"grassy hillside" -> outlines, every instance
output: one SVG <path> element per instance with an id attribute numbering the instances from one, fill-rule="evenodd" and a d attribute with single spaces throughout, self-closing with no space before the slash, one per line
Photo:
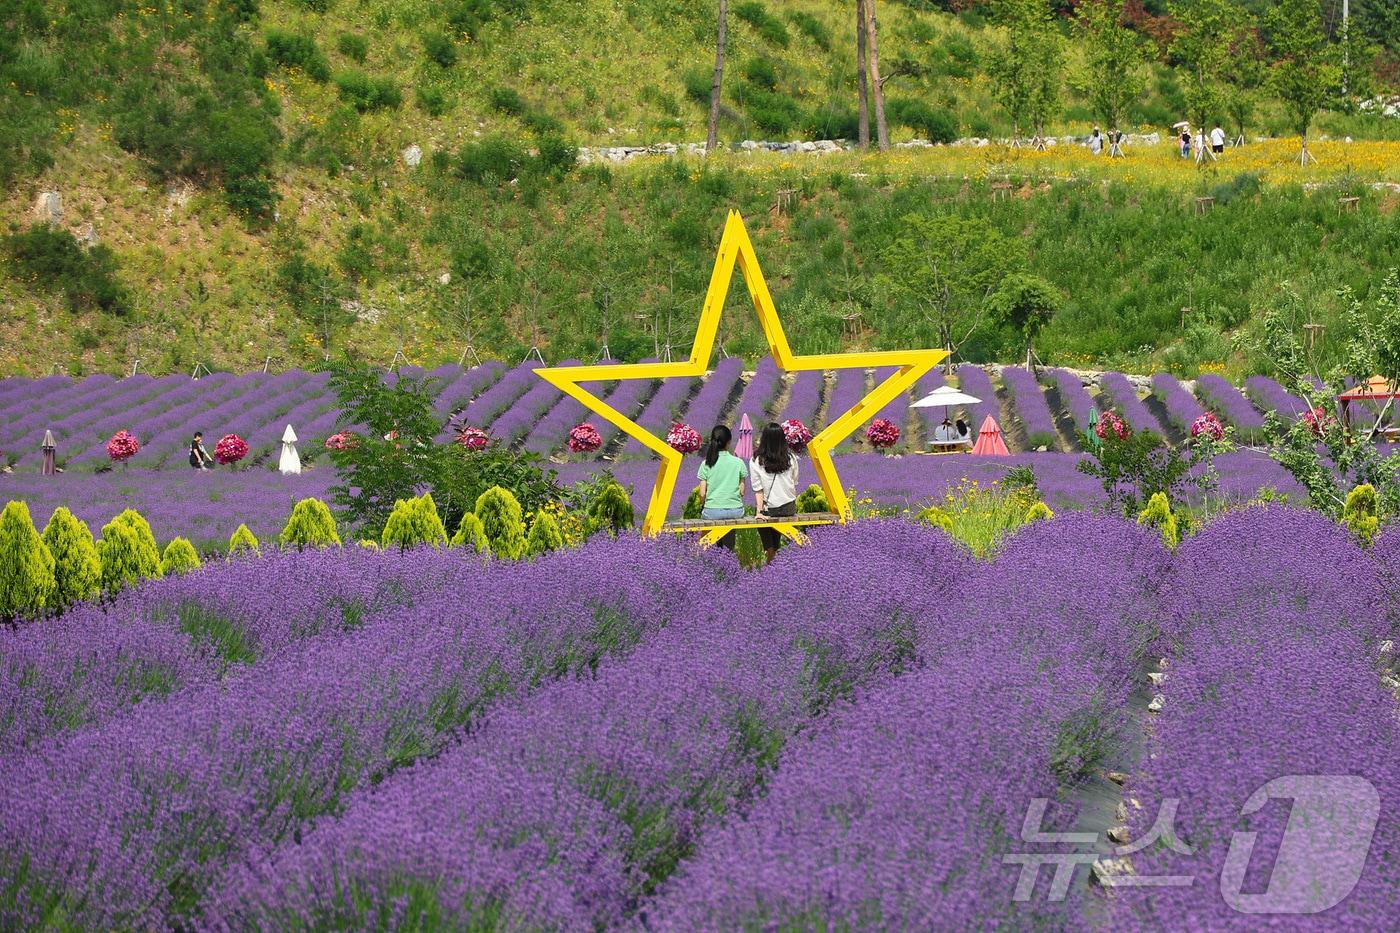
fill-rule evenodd
<path id="1" fill-rule="evenodd" d="M 1394 174 L 1400 148 L 1383 142 L 1318 148 L 1321 165 L 1301 173 L 1287 167 L 1293 143 L 1248 147 L 1203 173 L 1161 151 L 1136 151 L 1125 164 L 1091 166 L 1080 152 L 944 149 L 797 158 L 746 154 L 574 170 L 571 146 L 701 139 L 715 22 L 711 3 L 368 0 L 186 0 L 149 6 L 123 0 L 24 0 L 0 14 L 0 124 L 0 179 L 7 225 L 0 274 L 0 371 L 36 373 L 58 368 L 167 371 L 203 364 L 248 369 L 271 355 L 287 366 L 347 348 L 387 361 L 399 345 L 423 363 L 457 357 L 469 322 L 480 351 L 512 357 L 538 339 L 548 356 L 593 355 L 607 323 L 611 348 L 634 356 L 653 352 L 655 323 L 674 316 L 674 344 L 685 344 L 725 209 L 742 208 L 760 241 L 766 269 L 800 346 L 811 350 L 841 343 L 845 315 L 861 312 L 866 344 L 931 339 L 921 312 L 882 284 L 884 250 L 914 215 L 975 217 L 1024 245 L 1024 265 L 1060 291 L 1066 307 L 1043 340 L 1047 360 L 1110 365 L 1249 366 L 1224 337 L 1289 284 L 1312 316 L 1328 321 L 1341 283 L 1365 293 L 1391 260 L 1397 240 L 1390 195 L 1363 186 Z M 734 4 L 723 138 L 815 138 L 850 134 L 855 93 L 852 11 L 802 0 Z M 983 70 L 991 35 L 977 17 L 883 3 L 881 43 L 896 140 L 942 133 L 996 135 L 1008 131 Z M 1179 114 L 1181 91 L 1172 71 L 1159 62 L 1133 120 L 1156 130 Z M 63 200 L 57 229 L 99 244 L 82 248 L 33 230 L 35 197 L 52 190 Z M 977 359 L 1011 352 L 1013 337 L 984 326 L 966 350 Z M 738 314 L 726 335 L 731 353 L 762 348 L 749 320 Z M 1067 90 L 1056 131 L 1087 128 L 1089 110 Z M 1385 135 L 1386 123 L 1329 115 L 1324 130 Z M 993 202 L 985 185 L 1012 177 L 1016 197 Z M 796 208 L 774 217 L 775 191 L 798 189 Z M 1195 220 L 1194 196 L 1218 193 L 1216 211 Z M 1281 131 L 1282 115 L 1263 105 L 1259 129 Z M 1337 211 L 1339 192 L 1362 194 L 1356 214 Z M 425 154 L 415 170 L 401 156 L 412 145 Z"/>

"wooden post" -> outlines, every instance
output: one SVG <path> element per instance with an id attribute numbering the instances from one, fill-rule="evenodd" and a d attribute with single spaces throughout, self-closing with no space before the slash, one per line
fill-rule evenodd
<path id="1" fill-rule="evenodd" d="M 877 31 L 877 20 L 875 14 L 875 0 L 864 0 L 868 49 L 870 89 L 872 93 L 876 120 L 877 144 L 880 151 L 886 151 L 889 147 L 889 137 L 883 97 L 882 82 L 879 69 Z"/>
<path id="2" fill-rule="evenodd" d="M 1209 196 L 1199 197 L 1195 199 L 1195 214 L 1199 216 L 1208 212 L 1213 206 L 1216 198 Z"/>
<path id="3" fill-rule="evenodd" d="M 1353 196 L 1351 197 L 1342 197 L 1338 199 L 1338 210 L 1339 214 L 1345 212 L 1354 212 L 1358 210 L 1360 198 Z"/>
<path id="4" fill-rule="evenodd" d="M 727 0 L 719 0 L 719 12 L 715 68 L 713 73 L 706 145 L 706 153 L 712 151 L 717 145 L 717 128 L 720 110 L 723 72 L 725 62 L 727 31 Z"/>

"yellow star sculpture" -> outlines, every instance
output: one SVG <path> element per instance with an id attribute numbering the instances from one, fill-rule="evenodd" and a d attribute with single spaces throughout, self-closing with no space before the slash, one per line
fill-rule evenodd
<path id="1" fill-rule="evenodd" d="M 655 535 L 663 529 L 683 459 L 680 453 L 586 389 L 579 383 L 704 376 L 709 366 L 721 316 L 736 262 L 742 273 L 777 368 L 787 372 L 897 366 L 897 371 L 813 437 L 808 446 L 809 456 L 830 508 L 844 523 L 851 510 L 830 452 L 860 425 L 910 387 L 947 355 L 944 350 L 928 349 L 797 356 L 791 351 L 742 218 L 737 211 L 729 212 L 690 356 L 687 361 L 539 368 L 534 373 L 646 446 L 661 460 L 641 529 L 644 535 Z"/>

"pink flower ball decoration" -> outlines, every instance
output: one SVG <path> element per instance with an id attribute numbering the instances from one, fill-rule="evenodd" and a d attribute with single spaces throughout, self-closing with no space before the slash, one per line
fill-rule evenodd
<path id="1" fill-rule="evenodd" d="M 469 426 L 463 428 L 456 436 L 457 442 L 465 449 L 469 451 L 478 451 L 483 450 L 490 445 L 491 439 L 489 434 L 481 429 Z"/>
<path id="2" fill-rule="evenodd" d="M 1126 440 L 1130 432 L 1128 427 L 1123 420 L 1114 410 L 1110 409 L 1103 413 L 1095 427 L 1095 433 L 1100 439 L 1105 440 L 1114 437 L 1119 440 Z"/>
<path id="3" fill-rule="evenodd" d="M 567 443 L 570 451 L 577 453 L 586 453 L 598 450 L 602 445 L 602 439 L 597 429 L 589 423 L 580 423 L 570 430 Z"/>
<path id="4" fill-rule="evenodd" d="M 878 418 L 867 427 L 866 437 L 872 446 L 881 450 L 891 447 L 899 440 L 900 430 L 890 419 Z"/>
<path id="5" fill-rule="evenodd" d="M 140 444 L 137 438 L 126 430 L 122 430 L 114 434 L 107 444 L 106 448 L 110 459 L 114 462 L 122 462 L 134 456 L 140 450 Z"/>
<path id="6" fill-rule="evenodd" d="M 326 449 L 334 451 L 342 451 L 352 449 L 358 446 L 358 440 L 354 434 L 349 432 L 341 432 L 328 436 L 324 445 Z"/>
<path id="7" fill-rule="evenodd" d="M 1224 427 L 1217 417 L 1211 412 L 1205 412 L 1192 423 L 1190 430 L 1190 435 L 1193 439 L 1203 435 L 1207 436 L 1212 440 L 1218 441 L 1224 438 Z"/>
<path id="8" fill-rule="evenodd" d="M 1315 434 L 1320 436 L 1324 431 L 1334 423 L 1334 419 L 1320 406 L 1304 413 L 1301 417 L 1302 422 Z"/>
<path id="9" fill-rule="evenodd" d="M 784 434 L 791 449 L 798 451 L 804 450 L 814 435 L 800 419 L 787 419 L 781 423 L 780 427 Z"/>
<path id="10" fill-rule="evenodd" d="M 682 454 L 689 454 L 694 453 L 700 449 L 702 442 L 699 432 L 690 425 L 682 423 L 673 423 L 665 438 L 667 444 Z"/>
<path id="11" fill-rule="evenodd" d="M 222 465 L 228 465 L 242 460 L 248 453 L 248 443 L 238 435 L 230 433 L 220 438 L 216 444 L 214 454 L 216 462 Z"/>

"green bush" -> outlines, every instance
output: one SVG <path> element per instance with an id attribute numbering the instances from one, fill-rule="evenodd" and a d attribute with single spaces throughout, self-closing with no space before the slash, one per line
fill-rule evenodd
<path id="1" fill-rule="evenodd" d="M 363 113 L 383 109 L 396 109 L 402 102 L 402 93 L 393 80 L 388 77 L 373 77 L 362 71 L 351 69 L 336 75 L 335 80 L 341 99 L 352 105 L 356 110 Z"/>
<path id="2" fill-rule="evenodd" d="M 536 109 L 529 109 L 522 114 L 520 119 L 527 129 L 540 136 L 561 134 L 564 129 L 563 125 L 559 120 L 548 114 Z"/>
<path id="3" fill-rule="evenodd" d="M 489 92 L 488 99 L 491 107 L 497 111 L 511 115 L 521 115 L 529 108 L 517 91 L 512 88 L 501 86 L 495 86 Z"/>
<path id="4" fill-rule="evenodd" d="M 160 551 L 152 530 L 147 520 L 136 510 L 128 508 L 115 517 L 112 521 L 124 523 L 132 529 L 141 545 L 149 553 L 155 555 L 158 563 Z"/>
<path id="5" fill-rule="evenodd" d="M 182 537 L 177 537 L 168 542 L 161 559 L 161 570 L 163 575 L 176 575 L 199 569 L 202 565 L 198 553 L 190 542 Z"/>
<path id="6" fill-rule="evenodd" d="M 59 228 L 36 223 L 27 230 L 4 237 L 0 258 L 13 278 L 39 291 L 63 293 L 71 309 L 77 312 L 92 308 L 123 316 L 130 310 L 128 294 L 116 277 L 116 256 L 105 245 L 98 245 L 84 251 L 70 234 Z"/>
<path id="7" fill-rule="evenodd" d="M 796 506 L 798 513 L 821 513 L 830 511 L 830 506 L 822 489 L 818 484 L 811 484 L 797 497 Z"/>
<path id="8" fill-rule="evenodd" d="M 744 77 L 751 85 L 768 90 L 774 90 L 777 85 L 777 74 L 773 62 L 766 58 L 756 57 L 748 59 L 743 65 L 741 71 Z"/>
<path id="9" fill-rule="evenodd" d="M 450 547 L 461 548 L 469 547 L 473 552 L 479 554 L 489 552 L 489 544 L 481 521 L 473 512 L 465 512 L 462 516 L 457 530 L 450 542 Z"/>
<path id="10" fill-rule="evenodd" d="M 589 533 L 606 530 L 610 535 L 615 535 L 635 525 L 635 511 L 626 489 L 616 482 L 612 482 L 605 487 L 589 507 L 587 518 L 587 526 Z"/>
<path id="11" fill-rule="evenodd" d="M 59 507 L 53 512 L 41 537 L 53 558 L 56 585 L 51 606 L 60 610 L 76 603 L 96 597 L 100 591 L 101 567 L 93 536 L 88 526 L 65 507 Z"/>
<path id="12" fill-rule="evenodd" d="M 18 619 L 36 616 L 52 603 L 56 588 L 54 559 L 45 545 L 33 523 L 27 506 L 24 502 L 10 501 L 0 513 L 0 621 L 12 622 Z"/>
<path id="13" fill-rule="evenodd" d="M 337 40 L 337 49 L 343 55 L 359 63 L 363 63 L 367 57 L 369 46 L 368 40 L 362 35 L 347 32 L 340 34 Z"/>
<path id="14" fill-rule="evenodd" d="M 887 100 L 887 112 L 890 122 L 907 127 L 929 141 L 936 143 L 950 143 L 958 138 L 958 127 L 956 119 L 946 111 L 935 107 L 922 100 L 902 98 Z"/>
<path id="15" fill-rule="evenodd" d="M 541 172 L 552 177 L 563 177 L 576 167 L 578 158 L 578 148 L 561 137 L 551 135 L 541 138 L 538 145 L 538 166 Z"/>
<path id="16" fill-rule="evenodd" d="M 299 69 L 315 82 L 324 83 L 330 79 L 330 68 L 329 63 L 314 39 L 310 36 L 298 34 L 278 29 L 272 29 L 267 33 L 266 40 L 267 55 L 273 61 L 285 67 Z"/>
<path id="17" fill-rule="evenodd" d="M 306 498 L 296 504 L 279 538 L 282 547 L 295 547 L 299 550 L 309 547 L 324 548 L 341 544 L 335 520 L 326 504 L 315 498 Z"/>
<path id="18" fill-rule="evenodd" d="M 463 178 L 474 183 L 505 183 L 518 176 L 528 157 L 523 148 L 505 136 L 493 135 L 485 138 L 478 142 L 465 145 L 459 153 L 457 160 L 457 172 Z"/>
<path id="19" fill-rule="evenodd" d="M 306 10 L 317 13 L 324 13 L 328 12 L 332 4 L 332 0 L 293 0 L 294 4 Z"/>
<path id="20" fill-rule="evenodd" d="M 449 69 L 457 63 L 457 50 L 454 42 L 449 36 L 437 31 L 427 31 L 422 38 L 425 54 L 428 59 L 444 69 Z"/>
<path id="21" fill-rule="evenodd" d="M 549 511 L 541 510 L 534 514 L 526 541 L 526 550 L 528 555 L 533 557 L 548 552 L 562 550 L 564 546 L 564 540 L 557 521 Z"/>
<path id="22" fill-rule="evenodd" d="M 520 503 L 509 490 L 496 486 L 482 493 L 476 502 L 475 513 L 480 522 L 491 554 L 502 559 L 517 560 L 526 555 L 525 531 Z"/>
<path id="23" fill-rule="evenodd" d="M 771 92 L 751 87 L 746 95 L 745 110 L 749 118 L 757 128 L 765 133 L 777 136 L 786 136 L 802 123 L 803 115 L 800 107 L 793 99 L 779 92 Z"/>
<path id="24" fill-rule="evenodd" d="M 1166 495 L 1161 492 L 1154 492 L 1147 504 L 1138 515 L 1137 520 L 1138 524 L 1157 528 L 1165 545 L 1169 548 L 1174 548 L 1180 543 L 1180 533 L 1177 518 L 1173 513 Z"/>
<path id="25" fill-rule="evenodd" d="M 701 69 L 689 69 L 682 73 L 682 82 L 686 96 L 696 103 L 708 106 L 712 91 L 713 73 Z"/>
<path id="26" fill-rule="evenodd" d="M 401 551 L 424 545 L 439 547 L 448 544 L 448 537 L 431 494 L 426 493 L 414 499 L 398 500 L 385 525 L 380 542 L 383 548 L 397 546 Z"/>
<path id="27" fill-rule="evenodd" d="M 104 594 L 112 595 L 134 586 L 142 580 L 161 577 L 160 554 L 153 539 L 142 533 L 140 526 L 119 516 L 102 528 L 96 547 L 101 568 L 101 587 Z"/>
<path id="28" fill-rule="evenodd" d="M 1341 518 L 1343 523 L 1356 537 L 1362 545 L 1367 547 L 1372 544 L 1379 529 L 1379 519 L 1377 513 L 1378 503 L 1376 489 L 1372 484 L 1359 484 L 1347 494 Z"/>
<path id="29" fill-rule="evenodd" d="M 422 111 L 432 117 L 440 117 L 451 108 L 446 94 L 442 89 L 430 86 L 419 86 L 415 92 L 417 105 Z"/>
<path id="30" fill-rule="evenodd" d="M 733 12 L 741 20 L 749 24 L 762 39 L 772 45 L 784 48 L 788 46 L 790 39 L 788 32 L 782 21 L 773 16 L 758 0 L 746 0 L 733 7 Z"/>
<path id="31" fill-rule="evenodd" d="M 796 28 L 819 48 L 825 51 L 830 49 L 832 36 L 829 29 L 818 19 L 810 13 L 802 11 L 796 11 L 787 13 L 787 18 Z"/>
<path id="32" fill-rule="evenodd" d="M 828 102 L 808 112 L 801 127 L 810 139 L 856 139 L 859 132 L 858 116 L 855 110 L 849 106 L 838 102 Z"/>
<path id="33" fill-rule="evenodd" d="M 1030 506 L 1025 515 L 1025 521 L 1028 525 L 1033 522 L 1052 519 L 1054 517 L 1054 513 L 1044 501 L 1037 501 Z"/>
<path id="34" fill-rule="evenodd" d="M 228 545 L 227 554 L 230 558 L 239 555 L 250 555 L 254 557 L 260 556 L 260 545 L 257 539 L 245 524 L 240 524 L 231 536 Z"/>
<path id="35" fill-rule="evenodd" d="M 702 518 L 703 506 L 699 487 L 697 485 L 689 494 L 683 507 L 683 511 L 682 515 L 683 519 L 690 520 Z"/>
<path id="36" fill-rule="evenodd" d="M 448 6 L 446 18 L 449 25 L 459 32 L 471 38 L 476 38 L 484 25 L 493 19 L 494 13 L 492 0 L 455 0 Z"/>
<path id="37" fill-rule="evenodd" d="M 953 530 L 953 522 L 949 513 L 943 508 L 936 506 L 928 506 L 915 515 L 916 520 L 930 526 L 939 528 L 951 534 Z"/>
<path id="38" fill-rule="evenodd" d="M 271 220 L 277 203 L 280 197 L 274 189 L 269 179 L 257 176 L 228 177 L 224 182 L 225 200 L 231 209 L 250 220 L 265 223 Z"/>

